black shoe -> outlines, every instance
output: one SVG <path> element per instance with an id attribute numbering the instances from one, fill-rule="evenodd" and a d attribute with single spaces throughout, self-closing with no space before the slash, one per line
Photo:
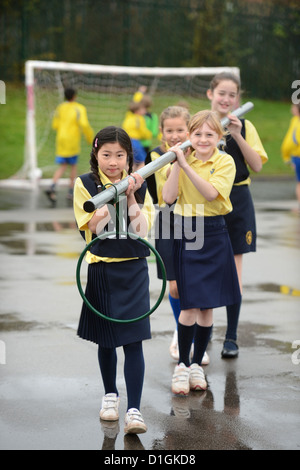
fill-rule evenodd
<path id="1" fill-rule="evenodd" d="M 56 192 L 50 189 L 49 189 L 45 191 L 45 193 L 50 201 L 52 205 L 52 207 L 55 207 L 56 205 L 57 200 L 56 193 Z"/>
<path id="2" fill-rule="evenodd" d="M 231 339 L 225 339 L 223 346 L 223 349 L 221 353 L 222 358 L 234 358 L 238 357 L 239 351 L 238 345 L 237 345 L 236 341 L 235 341 Z M 230 343 L 234 343 L 232 344 L 236 346 L 235 347 L 234 349 L 227 344 Z"/>

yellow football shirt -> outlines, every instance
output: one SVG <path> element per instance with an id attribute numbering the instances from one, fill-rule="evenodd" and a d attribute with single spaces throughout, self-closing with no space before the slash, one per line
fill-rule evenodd
<path id="1" fill-rule="evenodd" d="M 69 157 L 81 154 L 80 153 L 81 147 L 81 132 L 84 135 L 89 145 L 92 144 L 94 133 L 90 125 L 88 120 L 86 108 L 82 105 L 74 101 L 67 101 L 57 106 L 52 122 L 52 127 L 56 132 L 56 156 Z"/>

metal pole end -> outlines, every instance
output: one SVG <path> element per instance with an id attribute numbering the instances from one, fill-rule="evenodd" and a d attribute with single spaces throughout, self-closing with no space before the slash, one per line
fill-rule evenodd
<path id="1" fill-rule="evenodd" d="M 91 200 L 88 200 L 84 202 L 83 207 L 86 212 L 90 213 L 96 210 L 96 208 L 94 204 Z"/>

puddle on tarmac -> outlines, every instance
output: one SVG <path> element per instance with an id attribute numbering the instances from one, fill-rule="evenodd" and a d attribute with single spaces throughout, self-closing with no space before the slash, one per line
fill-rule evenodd
<path id="1" fill-rule="evenodd" d="M 250 285 L 245 286 L 245 289 L 247 289 L 247 291 L 258 291 L 265 292 L 276 293 L 284 295 L 295 296 L 297 297 L 300 296 L 300 290 L 299 286 L 292 286 L 282 285 L 274 283 L 260 283 L 262 284 Z M 261 301 L 261 299 L 258 300 Z"/>
<path id="2" fill-rule="evenodd" d="M 56 245 L 51 238 L 48 242 L 47 236 L 57 233 L 62 235 L 63 244 L 70 244 L 70 235 L 78 235 L 75 223 L 73 222 L 30 222 L 26 223 L 20 222 L 7 222 L 3 223 L 0 223 L 0 244 L 9 254 L 24 255 L 32 254 L 41 255 L 53 254 L 68 257 L 78 257 L 81 252 L 73 251 L 75 252 L 63 251 L 55 252 L 53 251 Z M 63 245 L 59 241 L 57 244 Z M 81 240 L 78 236 L 78 240 L 81 241 Z"/>
<path id="3" fill-rule="evenodd" d="M 27 331 L 31 330 L 40 326 L 39 322 L 33 321 L 23 321 L 19 319 L 17 315 L 16 315 L 12 313 L 8 314 L 1 314 L 0 317 L 0 331 L 2 332 L 17 331 Z"/>
<path id="4" fill-rule="evenodd" d="M 0 237 L 4 237 L 13 236 L 20 233 L 32 233 L 32 223 L 14 222 L 5 222 L 0 224 Z M 34 232 L 58 232 L 65 229 L 72 228 L 76 228 L 75 223 L 65 222 L 38 222 L 34 224 Z"/>

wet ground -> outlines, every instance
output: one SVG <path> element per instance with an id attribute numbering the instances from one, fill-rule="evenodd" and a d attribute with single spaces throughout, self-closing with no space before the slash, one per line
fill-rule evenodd
<path id="1" fill-rule="evenodd" d="M 0 398 L 1 402 L 0 449 L 56 449 L 159 450 L 193 451 L 205 449 L 277 449 L 300 449 L 300 280 L 299 260 L 300 248 L 300 218 L 294 198 L 294 181 L 260 181 L 252 183 L 252 192 L 256 208 L 258 232 L 258 252 L 244 257 L 244 292 L 239 334 L 240 356 L 234 360 L 222 360 L 220 356 L 225 328 L 225 309 L 215 309 L 213 337 L 208 350 L 211 362 L 205 369 L 209 386 L 207 392 L 193 392 L 186 399 L 172 396 L 170 384 L 174 364 L 168 351 L 174 324 L 167 297 L 151 316 L 153 339 L 144 343 L 146 370 L 142 409 L 148 432 L 138 436 L 125 436 L 123 420 L 126 404 L 125 384 L 122 377 L 123 353 L 119 350 L 118 384 L 121 397 L 119 424 L 103 427 L 98 418 L 102 394 L 102 387 L 98 367 L 96 346 L 77 338 L 76 331 L 82 301 L 76 286 L 75 273 L 78 258 L 83 248 L 83 242 L 75 228 L 72 211 L 65 202 L 66 189 L 61 187 L 57 209 L 51 209 L 42 192 L 34 193 L 29 190 L 0 188 Z M 156 278 L 156 264 L 150 259 L 151 299 L 154 304 L 160 291 L 160 282 Z M 82 266 L 82 280 L 84 284 L 86 270 Z"/>

